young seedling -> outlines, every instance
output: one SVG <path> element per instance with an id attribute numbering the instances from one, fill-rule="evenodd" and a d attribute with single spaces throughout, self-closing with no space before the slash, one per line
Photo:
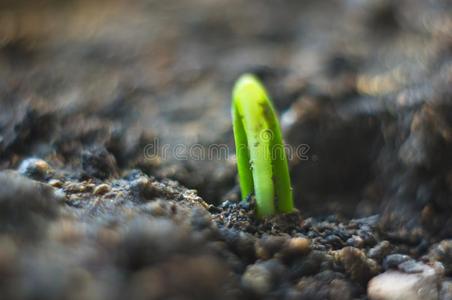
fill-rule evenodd
<path id="1" fill-rule="evenodd" d="M 234 86 L 232 98 L 232 110 L 233 128 L 236 147 L 236 152 L 240 186 L 243 200 L 253 194 L 255 195 L 258 217 L 266 217 L 272 215 L 276 212 L 281 213 L 288 213 L 294 210 L 293 199 L 287 160 L 280 127 L 273 105 L 264 87 L 254 75 L 246 74 L 240 77 Z"/>

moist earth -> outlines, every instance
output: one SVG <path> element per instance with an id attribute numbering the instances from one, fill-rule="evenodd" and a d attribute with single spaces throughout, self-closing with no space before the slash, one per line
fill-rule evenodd
<path id="1" fill-rule="evenodd" d="M 0 299 L 452 299 L 452 6 L 448 1 L 257 1 L 120 1 L 2 1 L 0 9 Z M 241 202 L 237 182 L 230 113 L 230 90 L 235 79 L 244 72 L 253 72 L 267 85 L 278 110 L 288 150 L 297 212 L 261 220 L 255 218 L 253 197 Z"/>

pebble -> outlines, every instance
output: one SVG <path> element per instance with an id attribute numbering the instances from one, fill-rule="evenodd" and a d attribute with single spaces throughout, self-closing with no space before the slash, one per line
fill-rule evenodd
<path id="1" fill-rule="evenodd" d="M 61 188 L 63 186 L 63 182 L 57 179 L 52 179 L 47 183 L 51 186 L 57 188 Z"/>
<path id="2" fill-rule="evenodd" d="M 349 283 L 347 281 L 340 279 L 334 279 L 330 282 L 330 286 L 329 299 L 340 300 L 346 300 L 353 299 L 352 294 L 352 290 Z"/>
<path id="3" fill-rule="evenodd" d="M 305 277 L 301 278 L 295 286 L 296 290 L 300 293 L 293 299 L 329 299 L 330 292 L 329 287 L 324 284 L 324 283 L 313 276 L 308 276 L 310 277 Z M 330 299 L 336 299 L 335 297 Z"/>
<path id="4" fill-rule="evenodd" d="M 333 235 L 328 235 L 325 239 L 326 243 L 327 243 L 332 246 L 333 249 L 338 249 L 342 247 L 343 246 L 343 242 L 339 236 L 332 234 Z"/>
<path id="5" fill-rule="evenodd" d="M 411 259 L 412 260 L 408 260 L 398 265 L 398 269 L 403 272 L 406 273 L 419 273 L 423 272 L 424 268 L 422 263 L 416 262 L 415 260 Z"/>
<path id="6" fill-rule="evenodd" d="M 391 243 L 385 240 L 380 242 L 375 246 L 368 251 L 368 257 L 374 259 L 378 261 L 380 261 L 392 251 L 392 248 Z"/>
<path id="7" fill-rule="evenodd" d="M 84 183 L 76 183 L 71 182 L 66 184 L 63 187 L 64 190 L 69 193 L 82 193 L 87 192 L 87 185 Z"/>
<path id="8" fill-rule="evenodd" d="M 357 234 L 363 241 L 364 245 L 369 246 L 374 246 L 377 242 L 375 237 L 373 234 L 371 229 L 369 228 L 365 228 L 369 226 L 363 225 L 360 230 L 357 230 Z M 363 229 L 364 228 L 366 229 Z"/>
<path id="9" fill-rule="evenodd" d="M 387 256 L 386 256 L 383 262 L 383 267 L 385 270 L 389 269 L 393 269 L 398 268 L 398 266 L 402 263 L 406 261 L 411 260 L 411 257 L 407 255 L 401 254 L 392 254 Z"/>
<path id="10" fill-rule="evenodd" d="M 368 285 L 368 296 L 370 300 L 400 300 L 404 299 L 417 300 L 439 300 L 439 293 L 438 289 L 439 277 L 433 268 L 423 264 L 423 271 L 420 273 L 412 274 L 408 274 L 397 271 L 390 270 L 371 279 Z"/>
<path id="11" fill-rule="evenodd" d="M 269 292 L 278 281 L 282 279 L 283 275 L 285 272 L 285 268 L 279 261 L 275 259 L 270 260 L 256 263 L 247 267 L 243 275 L 241 280 L 244 287 L 251 290 L 259 295 L 263 295 Z"/>
<path id="12" fill-rule="evenodd" d="M 137 169 L 133 169 L 129 171 L 128 171 L 124 174 L 123 179 L 127 180 L 128 181 L 132 181 L 140 177 L 145 177 L 145 175 L 142 170 Z"/>
<path id="13" fill-rule="evenodd" d="M 357 248 L 363 248 L 364 246 L 364 241 L 360 236 L 354 235 L 353 236 L 348 239 L 347 239 L 346 243 L 349 247 L 350 246 Z"/>
<path id="14" fill-rule="evenodd" d="M 293 299 L 324 299 L 345 300 L 349 300 L 353 299 L 353 289 L 349 282 L 344 279 L 344 275 L 339 273 L 327 270 L 328 271 L 323 271 L 314 276 L 310 276 L 304 277 L 295 284 L 295 289 L 299 291 L 299 295 L 294 295 Z"/>
<path id="15" fill-rule="evenodd" d="M 259 295 L 263 295 L 270 291 L 272 287 L 272 275 L 270 271 L 261 264 L 254 264 L 247 267 L 245 272 L 242 276 L 241 282 L 244 287 L 251 290 Z"/>
<path id="16" fill-rule="evenodd" d="M 331 258 L 322 251 L 313 250 L 307 255 L 298 260 L 295 261 L 290 264 L 290 274 L 291 278 L 296 279 L 306 276 L 317 274 L 321 269 L 323 264 L 328 264 Z"/>
<path id="17" fill-rule="evenodd" d="M 352 280 L 364 283 L 371 278 L 374 274 L 378 273 L 378 266 L 374 260 L 368 259 L 363 251 L 359 249 L 352 247 L 346 247 L 336 252 L 337 254 L 336 259 L 340 261 L 343 265 L 346 272 L 352 279 Z"/>
<path id="18" fill-rule="evenodd" d="M 131 191 L 135 193 L 141 197 L 148 200 L 151 199 L 155 198 L 159 194 L 158 190 L 152 183 L 150 179 L 144 176 L 141 176 L 134 180 L 130 183 L 130 187 Z"/>
<path id="19" fill-rule="evenodd" d="M 219 232 L 222 238 L 226 243 L 233 251 L 236 254 L 243 258 L 243 257 L 247 260 L 255 260 L 256 256 L 255 255 L 255 237 L 251 234 L 233 229 L 225 228 L 221 228 Z"/>
<path id="20" fill-rule="evenodd" d="M 114 156 L 110 153 L 103 147 L 94 147 L 96 148 L 88 149 L 83 151 L 81 157 L 81 162 L 83 170 L 85 174 L 91 177 L 95 177 L 101 179 L 105 179 L 110 177 L 114 177 L 118 176 L 118 170 Z"/>
<path id="21" fill-rule="evenodd" d="M 45 161 L 41 159 L 35 158 L 30 158 L 25 160 L 19 165 L 18 171 L 20 174 L 33 179 L 38 180 L 43 180 L 49 177 L 52 172 L 53 172 L 48 163 Z"/>
<path id="22" fill-rule="evenodd" d="M 148 178 L 145 176 L 140 176 L 130 182 L 130 187 L 132 191 L 141 193 L 146 187 L 150 182 L 149 178 Z"/>
<path id="23" fill-rule="evenodd" d="M 452 276 L 452 240 L 448 239 L 444 240 L 437 244 L 431 247 L 428 257 L 432 260 L 434 261 L 438 261 L 442 263 L 445 269 L 446 274 L 450 276 L 451 274 Z"/>
<path id="24" fill-rule="evenodd" d="M 296 238 L 291 238 L 286 241 L 282 250 L 278 253 L 276 257 L 280 258 L 283 262 L 290 265 L 292 261 L 304 256 L 308 254 L 311 250 L 311 243 L 310 239 L 302 237 L 294 237 Z"/>
<path id="25" fill-rule="evenodd" d="M 94 194 L 97 195 L 103 195 L 110 191 L 111 189 L 111 187 L 107 184 L 101 184 L 97 186 L 96 186 L 94 190 Z"/>
<path id="26" fill-rule="evenodd" d="M 255 244 L 255 248 L 256 256 L 260 259 L 267 260 L 273 257 L 276 253 L 280 251 L 284 245 L 287 239 L 287 238 L 280 236 L 265 236 L 260 239 L 256 240 Z"/>
<path id="27" fill-rule="evenodd" d="M 286 250 L 288 254 L 299 255 L 303 255 L 307 254 L 310 250 L 311 242 L 308 238 L 298 237 L 297 238 L 293 238 L 289 239 L 287 243 Z"/>

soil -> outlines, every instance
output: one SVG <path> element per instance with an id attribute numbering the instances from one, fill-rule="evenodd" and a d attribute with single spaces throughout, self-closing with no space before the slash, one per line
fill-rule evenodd
<path id="1" fill-rule="evenodd" d="M 405 0 L 401 1 L 366 1 L 342 0 L 320 1 L 203 0 L 137 1 L 110 0 L 94 1 L 1 1 L 0 5 L 0 299 L 452 299 L 452 4 L 448 1 Z M 244 72 L 254 72 L 268 87 L 281 118 L 285 139 L 292 150 L 302 145 L 303 153 L 291 156 L 290 165 L 297 212 L 261 220 L 255 218 L 253 198 L 239 202 L 230 112 L 230 91 L 235 79 Z M 209 157 L 218 146 L 227 148 L 226 152 Z"/>

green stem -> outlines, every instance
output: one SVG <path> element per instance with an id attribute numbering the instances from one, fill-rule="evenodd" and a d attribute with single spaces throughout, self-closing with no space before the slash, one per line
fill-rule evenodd
<path id="1" fill-rule="evenodd" d="M 254 192 L 257 204 L 257 213 L 259 217 L 266 217 L 275 213 L 275 195 L 277 200 L 277 211 L 284 213 L 293 211 L 293 203 L 288 166 L 279 123 L 277 119 L 275 111 L 264 87 L 254 76 L 245 74 L 237 82 L 233 91 L 233 103 L 232 107 L 233 127 L 235 140 L 239 179 L 243 199 Z"/>

